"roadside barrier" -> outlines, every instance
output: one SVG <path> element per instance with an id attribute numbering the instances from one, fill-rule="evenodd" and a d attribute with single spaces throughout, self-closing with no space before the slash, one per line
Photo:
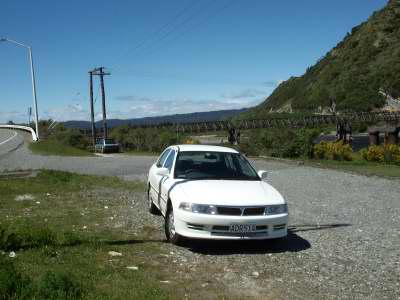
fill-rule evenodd
<path id="1" fill-rule="evenodd" d="M 25 131 L 30 132 L 32 136 L 32 140 L 34 141 L 38 141 L 38 139 L 36 133 L 31 127 L 18 125 L 0 125 L 0 128 L 11 129 L 21 130 Z"/>

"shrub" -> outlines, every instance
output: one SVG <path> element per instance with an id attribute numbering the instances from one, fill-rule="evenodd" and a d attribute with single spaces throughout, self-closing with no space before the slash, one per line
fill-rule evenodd
<path id="1" fill-rule="evenodd" d="M 319 129 L 307 129 L 295 130 L 280 128 L 282 129 L 254 130 L 249 131 L 249 137 L 248 142 L 241 143 L 240 146 L 241 150 L 247 153 L 261 154 L 265 154 L 277 157 L 283 157 L 294 158 L 304 156 L 311 157 L 313 146 L 313 140 L 319 135 L 320 131 Z"/>
<path id="2" fill-rule="evenodd" d="M 42 278 L 39 284 L 38 289 L 38 295 L 39 299 L 78 299 L 82 298 L 83 290 L 79 282 L 72 273 L 56 272 L 47 272 Z"/>
<path id="3" fill-rule="evenodd" d="M 367 161 L 374 162 L 383 162 L 400 164 L 400 146 L 392 144 L 388 145 L 381 146 L 375 145 L 370 146 L 366 149 L 362 150 L 361 153 L 362 157 Z"/>
<path id="4" fill-rule="evenodd" d="M 340 141 L 334 142 L 324 142 L 324 141 L 314 146 L 314 156 L 319 159 L 343 160 L 349 161 L 352 160 L 352 154 L 353 152 L 351 146 Z"/>
<path id="5" fill-rule="evenodd" d="M 392 144 L 388 145 L 386 145 L 384 146 L 385 154 L 385 161 L 388 162 L 392 162 L 398 164 L 400 164 L 400 146 Z"/>
<path id="6" fill-rule="evenodd" d="M 34 290 L 31 279 L 25 275 L 16 270 L 13 262 L 9 258 L 4 256 L 5 255 L 0 254 L 0 300 L 11 299 L 33 299 Z"/>

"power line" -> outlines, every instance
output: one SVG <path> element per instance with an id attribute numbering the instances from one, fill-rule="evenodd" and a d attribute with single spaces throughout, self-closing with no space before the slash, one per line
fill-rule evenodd
<path id="1" fill-rule="evenodd" d="M 129 49 L 123 54 L 118 56 L 112 63 L 113 65 L 123 57 L 136 50 L 142 47 L 155 36 L 159 34 L 171 25 L 178 19 L 188 11 L 199 3 L 199 1 L 195 0 L 186 6 L 182 9 L 169 20 L 157 29 L 155 30 L 140 42 L 139 42 L 133 47 Z"/>
<path id="2" fill-rule="evenodd" d="M 174 41 L 184 36 L 196 28 L 204 24 L 209 20 L 211 19 L 225 10 L 233 4 L 235 0 L 231 0 L 228 2 L 223 6 L 213 13 L 209 14 L 203 19 L 196 23 L 192 26 L 183 31 L 180 35 L 177 35 L 162 45 L 162 44 L 158 47 L 156 47 L 152 49 L 146 53 L 144 53 L 144 55 L 148 55 L 158 51 L 158 50 Z"/>
<path id="3" fill-rule="evenodd" d="M 188 27 L 179 34 L 174 36 L 170 39 L 165 42 L 158 45 L 156 43 L 164 40 L 173 33 L 174 29 L 176 29 L 180 26 L 185 24 L 189 22 L 192 18 L 187 18 L 178 24 L 179 26 L 175 26 L 173 29 L 169 31 L 164 35 L 156 41 L 157 42 L 152 44 L 157 46 L 156 47 L 147 47 L 148 51 L 146 52 L 141 53 L 141 57 L 146 56 L 158 51 L 159 50 L 164 46 L 165 46 L 178 39 L 184 36 L 196 28 L 204 24 L 209 20 L 222 12 L 232 5 L 235 1 L 236 0 L 231 0 L 226 3 L 226 4 L 210 14 L 206 15 L 206 17 L 202 19 L 198 22 L 193 24 L 192 26 Z M 209 1 L 209 3 L 213 2 L 214 1 Z"/>
<path id="4" fill-rule="evenodd" d="M 257 81 L 247 81 L 249 82 L 235 80 L 234 78 L 204 78 L 193 76 L 193 73 L 187 74 L 178 74 L 180 75 L 172 74 L 166 74 L 150 72 L 142 72 L 130 70 L 123 70 L 120 72 L 116 73 L 116 76 L 125 76 L 141 78 L 164 79 L 170 80 L 185 81 L 193 81 L 199 83 L 199 82 L 208 83 L 230 84 L 235 85 L 241 84 L 246 85 L 252 84 L 255 85 L 272 86 L 274 87 L 278 85 L 279 80 Z"/>

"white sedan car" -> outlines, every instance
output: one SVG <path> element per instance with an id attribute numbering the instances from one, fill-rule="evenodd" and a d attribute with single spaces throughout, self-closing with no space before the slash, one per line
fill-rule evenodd
<path id="1" fill-rule="evenodd" d="M 165 233 L 168 241 L 177 244 L 181 241 L 183 237 L 199 239 L 266 239 L 281 238 L 287 236 L 288 210 L 284 197 L 268 183 L 264 182 L 267 172 L 263 171 L 256 172 L 244 156 L 233 149 L 224 147 L 200 145 L 179 145 L 168 147 L 151 167 L 148 177 L 148 201 L 149 211 L 154 214 L 161 213 L 165 219 Z"/>

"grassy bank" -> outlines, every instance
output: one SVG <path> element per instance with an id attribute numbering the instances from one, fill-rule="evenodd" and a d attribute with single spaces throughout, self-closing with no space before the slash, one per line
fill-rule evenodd
<path id="1" fill-rule="evenodd" d="M 90 156 L 94 155 L 90 152 L 78 148 L 63 144 L 56 140 L 50 139 L 49 140 L 45 140 L 29 144 L 29 148 L 33 153 L 43 155 L 48 155 L 69 156 Z"/>
<path id="2" fill-rule="evenodd" d="M 369 162 L 361 160 L 346 161 L 324 160 L 307 160 L 304 162 L 308 165 L 316 167 L 322 167 L 349 172 L 353 172 L 359 174 L 367 176 L 376 176 L 388 178 L 400 178 L 400 166 L 395 165 L 391 164 L 379 163 Z"/>
<path id="3" fill-rule="evenodd" d="M 305 158 L 289 159 L 282 159 L 270 157 L 262 157 L 263 159 L 268 160 L 278 160 L 286 161 L 289 163 L 293 163 L 302 162 L 306 166 L 331 169 L 347 172 L 350 172 L 366 176 L 377 176 L 387 178 L 400 179 L 400 166 L 392 164 L 379 163 L 373 162 L 368 162 L 359 158 L 359 156 L 355 155 L 355 159 L 351 161 L 324 160 L 312 159 Z"/>
<path id="4" fill-rule="evenodd" d="M 110 220 L 117 217 L 116 211 L 129 200 L 123 197 L 134 193 L 143 193 L 145 187 L 141 182 L 127 183 L 118 179 L 77 175 L 63 172 L 43 171 L 33 178 L 6 179 L 0 180 L 0 213 L 2 217 L 0 223 L 0 299 L 166 299 L 171 291 L 163 287 L 161 281 L 163 274 L 160 270 L 159 261 L 156 265 L 147 257 L 159 255 L 162 243 L 152 240 L 143 229 L 143 236 L 133 236 L 124 228 L 116 228 Z M 110 199 L 118 197 L 118 203 L 107 203 L 103 194 L 108 194 Z M 111 257 L 108 251 L 117 251 L 124 256 Z M 94 197 L 99 188 L 103 197 Z M 137 266 L 138 270 L 127 269 L 128 266 Z M 17 255 L 13 258 L 9 257 L 13 250 Z M 110 207 L 105 210 L 106 203 Z"/>

